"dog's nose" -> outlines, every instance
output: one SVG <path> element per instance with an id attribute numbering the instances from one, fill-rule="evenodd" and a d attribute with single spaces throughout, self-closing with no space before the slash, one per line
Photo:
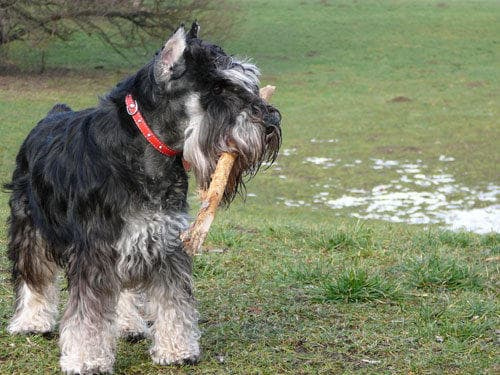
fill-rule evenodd
<path id="1" fill-rule="evenodd" d="M 264 122 L 267 124 L 274 126 L 279 126 L 281 122 L 281 115 L 279 111 L 274 109 L 272 110 L 270 110 L 264 117 Z"/>

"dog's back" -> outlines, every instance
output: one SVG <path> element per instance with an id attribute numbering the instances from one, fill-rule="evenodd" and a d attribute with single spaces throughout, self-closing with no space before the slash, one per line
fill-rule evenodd
<path id="1" fill-rule="evenodd" d="M 73 242 L 80 243 L 82 234 L 78 224 L 82 222 L 100 207 L 115 203 L 118 199 L 112 195 L 121 184 L 114 171 L 118 169 L 116 158 L 107 152 L 104 143 L 108 141 L 102 136 L 107 132 L 115 134 L 115 114 L 105 108 L 91 108 L 80 111 L 74 111 L 65 104 L 56 104 L 47 114 L 31 131 L 22 145 L 17 157 L 17 164 L 11 183 L 5 186 L 12 191 L 11 202 L 27 210 L 34 225 L 43 237 L 54 245 L 65 246 Z M 115 215 L 106 222 L 113 222 L 120 219 Z M 120 174 L 128 173 L 120 164 Z M 62 255 L 52 253 L 56 258 Z M 53 247 L 50 252 L 57 251 Z"/>
<path id="2" fill-rule="evenodd" d="M 71 112 L 72 110 L 69 106 L 63 103 L 59 103 L 55 105 L 54 105 L 52 109 L 47 113 L 47 116 L 50 116 L 55 115 L 61 113 L 67 112 Z"/>

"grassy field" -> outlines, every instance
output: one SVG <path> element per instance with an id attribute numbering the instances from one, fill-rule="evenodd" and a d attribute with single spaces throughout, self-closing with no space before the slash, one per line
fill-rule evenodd
<path id="1" fill-rule="evenodd" d="M 446 231 L 443 224 L 411 225 L 407 222 L 426 222 L 453 205 L 471 210 L 480 209 L 497 202 L 496 186 L 500 185 L 499 123 L 500 51 L 498 47 L 500 4 L 496 1 L 323 1 L 241 1 L 242 21 L 223 45 L 228 52 L 252 57 L 263 71 L 262 82 L 279 86 L 273 101 L 283 114 L 284 148 L 276 164 L 248 183 L 248 198 L 238 198 L 229 209 L 219 214 L 206 245 L 211 251 L 195 258 L 195 283 L 201 318 L 203 360 L 198 366 L 162 367 L 152 365 L 147 352 L 148 342 L 120 342 L 115 370 L 119 374 L 277 374 L 385 373 L 454 374 L 498 373 L 499 311 L 498 303 L 500 236 Z M 17 149 L 31 127 L 58 101 L 77 109 L 95 105 L 97 98 L 149 57 L 133 56 L 126 62 L 93 39 L 79 34 L 68 44 L 53 43 L 47 51 L 48 74 L 0 74 L 0 182 L 10 179 Z M 0 374 L 49 374 L 58 372 L 57 337 L 10 337 L 4 329 L 11 314 L 12 299 L 4 224 L 0 227 Z M 369 211 L 381 191 L 430 198 L 420 205 L 395 207 L 404 213 Z M 22 45 L 13 45 L 9 52 L 12 60 L 27 68 L 36 66 L 37 54 Z M 370 206 L 342 205 L 340 199 L 345 196 L 358 199 L 370 195 Z M 7 218 L 7 194 L 0 194 L 0 223 Z M 197 203 L 194 194 L 190 199 L 195 213 Z"/>

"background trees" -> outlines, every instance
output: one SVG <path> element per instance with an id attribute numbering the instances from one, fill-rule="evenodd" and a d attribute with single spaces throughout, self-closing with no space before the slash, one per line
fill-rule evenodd
<path id="1" fill-rule="evenodd" d="M 198 19 L 202 25 L 204 33 L 226 35 L 233 22 L 231 7 L 226 0 L 174 0 L 170 1 L 152 0 L 0 0 L 0 49 L 13 41 L 25 41 L 41 52 L 42 70 L 44 63 L 44 51 L 48 43 L 55 39 L 66 41 L 70 39 L 74 33 L 79 32 L 97 36 L 117 53 L 122 54 L 123 49 L 141 50 L 147 41 L 163 39 L 181 23 Z M 0 61 L 6 57 L 5 53 L 0 55 Z"/>

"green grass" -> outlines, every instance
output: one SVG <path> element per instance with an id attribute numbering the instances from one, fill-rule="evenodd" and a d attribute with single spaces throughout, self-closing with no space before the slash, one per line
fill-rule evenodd
<path id="1" fill-rule="evenodd" d="M 329 281 L 324 284 L 324 300 L 328 301 L 349 302 L 362 302 L 388 300 L 398 298 L 398 288 L 384 280 L 383 276 L 377 275 L 370 275 L 367 270 L 363 269 L 349 268 L 336 277 L 334 281 Z"/>
<path id="2" fill-rule="evenodd" d="M 324 231 L 315 231 L 311 233 L 307 240 L 310 246 L 319 250 L 334 251 L 357 250 L 371 250 L 375 245 L 372 240 L 372 229 L 365 227 L 360 221 L 353 226 L 331 230 L 332 228 L 325 229 Z"/>
<path id="3" fill-rule="evenodd" d="M 482 281 L 479 273 L 470 266 L 464 262 L 459 262 L 454 258 L 436 253 L 413 259 L 408 267 L 408 271 L 411 276 L 412 283 L 415 287 L 423 289 L 442 288 L 451 289 L 480 289 L 482 286 Z"/>
<path id="4" fill-rule="evenodd" d="M 326 190 L 331 198 L 339 198 L 351 188 L 369 190 L 398 176 L 394 169 L 373 170 L 370 157 L 412 163 L 420 159 L 430 174 L 453 174 L 456 184 L 478 190 L 490 184 L 499 185 L 499 67 L 498 30 L 500 6 L 497 1 L 344 1 L 260 0 L 241 3 L 242 20 L 223 45 L 228 52 L 252 57 L 263 71 L 262 82 L 278 85 L 273 101 L 283 114 L 283 149 L 295 150 L 289 156 L 279 155 L 278 170 L 271 167 L 246 184 L 251 195 L 244 201 L 237 198 L 230 208 L 219 213 L 206 244 L 210 252 L 194 258 L 195 291 L 201 315 L 203 360 L 198 366 L 162 367 L 151 364 L 147 342 L 119 342 L 115 372 L 119 374 L 291 374 L 372 373 L 464 374 L 497 372 L 499 312 L 498 300 L 500 236 L 445 231 L 438 227 L 353 219 L 351 208 L 333 209 L 314 201 L 314 196 Z M 57 102 L 65 102 L 76 109 L 95 105 L 98 96 L 107 92 L 115 83 L 150 57 L 132 55 L 128 61 L 112 53 L 94 38 L 78 34 L 70 43 L 49 45 L 47 52 L 48 74 L 0 75 L 0 183 L 10 179 L 17 149 L 31 127 Z M 6 252 L 6 226 L 0 224 L 0 374 L 57 374 L 59 352 L 56 338 L 8 336 L 5 327 L 12 312 L 12 296 Z M 27 68 L 36 67 L 38 57 L 26 46 L 12 45 L 9 56 Z M 342 161 L 335 167 L 323 169 L 304 162 L 306 157 L 325 157 Z M 7 220 L 7 194 L 0 193 L 0 222 Z M 438 156 L 451 154 L 456 160 L 443 165 Z M 305 202 L 298 207 L 284 205 L 285 200 Z M 358 159 L 363 161 L 353 169 L 343 165 Z M 198 208 L 194 193 L 190 197 L 193 214 Z M 410 101 L 391 101 L 401 95 Z M 312 143 L 312 139 L 339 141 Z M 477 200 L 476 206 L 492 204 Z"/>

